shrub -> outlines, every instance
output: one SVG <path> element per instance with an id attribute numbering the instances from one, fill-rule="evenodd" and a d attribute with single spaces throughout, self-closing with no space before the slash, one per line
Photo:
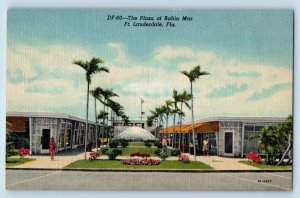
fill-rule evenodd
<path id="1" fill-rule="evenodd" d="M 179 156 L 181 152 L 181 150 L 179 149 L 172 149 L 170 153 L 172 157 L 173 156 Z"/>
<path id="2" fill-rule="evenodd" d="M 145 141 L 144 144 L 145 146 L 150 148 L 152 145 L 149 141 Z"/>
<path id="3" fill-rule="evenodd" d="M 102 147 L 101 149 L 101 153 L 103 154 L 107 154 L 106 153 L 108 150 L 108 148 L 106 147 Z"/>
<path id="4" fill-rule="evenodd" d="M 162 153 L 161 155 L 160 153 L 160 158 L 164 160 L 167 158 L 168 158 L 168 154 L 164 153 Z"/>
<path id="5" fill-rule="evenodd" d="M 109 160 L 115 160 L 117 156 L 122 154 L 122 150 L 118 149 L 113 149 L 113 150 L 106 153 L 107 157 L 108 155 Z"/>
<path id="6" fill-rule="evenodd" d="M 118 144 L 119 146 L 119 141 L 117 140 L 111 140 L 109 143 L 109 147 L 112 148 L 117 148 Z"/>
<path id="7" fill-rule="evenodd" d="M 190 161 L 188 156 L 183 154 L 184 155 L 180 155 L 179 157 L 179 161 L 181 161 L 185 163 L 189 163 Z"/>
<path id="8" fill-rule="evenodd" d="M 121 142 L 120 143 L 123 148 L 126 148 L 127 147 L 129 143 L 128 140 L 123 139 L 119 141 Z"/>
<path id="9" fill-rule="evenodd" d="M 256 154 L 252 152 L 250 152 L 246 154 L 246 156 L 248 159 L 249 160 L 253 162 L 259 163 L 263 162 L 262 161 L 261 157 Z"/>
<path id="10" fill-rule="evenodd" d="M 91 152 L 89 155 L 89 159 L 90 161 L 94 160 L 101 155 L 100 154 L 99 152 Z"/>
<path id="11" fill-rule="evenodd" d="M 113 149 L 112 152 L 116 153 L 118 155 L 122 155 L 122 150 L 118 149 Z"/>
<path id="12" fill-rule="evenodd" d="M 17 136 L 16 135 L 16 134 L 7 129 L 6 130 L 6 161 L 8 157 L 13 156 L 17 154 L 18 154 L 18 152 L 16 148 L 15 147 L 14 141 L 15 141 Z"/>
<path id="13" fill-rule="evenodd" d="M 162 149 L 159 149 L 154 151 L 155 155 L 160 156 L 161 152 L 162 154 Z"/>
<path id="14" fill-rule="evenodd" d="M 24 148 L 30 148 L 30 143 L 29 138 L 25 138 L 23 139 L 24 141 Z"/>
<path id="15" fill-rule="evenodd" d="M 112 151 L 108 152 L 105 154 L 108 156 L 109 160 L 115 160 L 118 155 L 118 154 Z"/>
<path id="16" fill-rule="evenodd" d="M 156 141 L 153 142 L 154 146 L 158 147 L 159 148 L 163 148 L 162 144 L 161 143 L 161 142 L 156 140 Z"/>

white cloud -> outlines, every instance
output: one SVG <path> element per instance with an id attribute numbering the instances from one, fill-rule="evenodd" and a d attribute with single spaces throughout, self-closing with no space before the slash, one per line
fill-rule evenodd
<path id="1" fill-rule="evenodd" d="M 182 57 L 192 58 L 194 56 L 194 52 L 190 48 L 182 47 L 176 47 L 168 45 L 159 48 L 155 50 L 154 55 L 154 59 L 158 61 L 163 61 L 163 60 L 175 58 Z"/>
<path id="2" fill-rule="evenodd" d="M 178 57 L 186 57 L 172 69 L 163 68 L 161 64 L 158 65 L 151 60 L 146 60 L 142 63 L 137 63 L 127 57 L 125 51 L 126 47 L 120 43 L 109 43 L 108 46 L 116 50 L 117 54 L 116 58 L 105 61 L 111 72 L 93 75 L 91 89 L 97 86 L 115 88 L 120 96 L 117 100 L 124 106 L 128 115 L 132 118 L 138 118 L 140 110 L 140 98 L 145 99 L 144 108 L 147 114 L 157 106 L 163 104 L 165 100 L 170 99 L 174 88 L 181 92 L 184 88 L 189 92 L 190 85 L 188 79 L 178 71 L 189 70 L 194 66 L 200 64 L 203 71 L 208 71 L 210 75 L 201 77 L 194 83 L 195 105 L 195 115 L 196 119 L 212 116 L 285 116 L 292 111 L 292 89 L 282 90 L 269 97 L 259 100 L 252 101 L 248 99 L 252 94 L 281 83 L 292 83 L 292 69 L 265 64 L 251 64 L 232 59 L 228 60 L 217 56 L 213 51 L 193 50 L 187 47 L 177 48 L 173 46 L 165 46 L 155 50 L 156 60 L 163 60 Z M 75 110 L 84 116 L 86 95 L 86 83 L 82 69 L 69 62 L 78 57 L 89 60 L 89 53 L 84 49 L 68 46 L 53 45 L 46 46 L 42 49 L 38 49 L 27 46 L 18 46 L 8 52 L 8 70 L 17 76 L 20 68 L 28 80 L 37 75 L 36 67 L 43 68 L 45 73 L 55 75 L 59 70 L 65 78 L 34 81 L 25 81 L 21 83 L 15 83 L 7 82 L 7 110 L 25 111 L 29 109 L 36 111 L 50 110 L 57 111 L 57 106 L 64 112 L 74 114 Z M 210 98 L 206 96 L 214 90 L 233 84 L 240 86 L 247 83 L 247 87 L 245 91 L 221 98 Z M 252 73 L 259 74 L 254 79 L 248 76 Z M 235 74 L 244 74 L 239 76 L 228 75 L 229 71 Z M 186 111 L 187 116 L 186 121 L 190 120 L 190 112 Z M 74 74 L 78 83 L 74 87 Z M 93 115 L 93 102 L 91 98 L 91 111 Z M 122 59 L 127 61 L 119 64 Z M 53 94 L 54 90 L 58 92 Z"/>
<path id="3" fill-rule="evenodd" d="M 36 76 L 37 71 L 43 71 L 42 75 L 49 75 L 53 74 L 62 73 L 67 75 L 71 73 L 77 73 L 82 72 L 81 68 L 71 63 L 73 60 L 78 58 L 84 60 L 89 60 L 90 58 L 86 50 L 76 46 L 62 45 L 53 45 L 45 46 L 42 48 L 37 48 L 26 45 L 17 45 L 11 47 L 8 51 L 8 70 L 15 74 L 16 72 L 16 68 L 23 68 L 25 77 L 27 79 Z"/>
<path id="4" fill-rule="evenodd" d="M 19 53 L 11 50 L 12 49 L 8 49 L 7 54 L 7 70 L 9 75 L 7 76 L 10 78 L 16 78 L 20 77 L 19 74 L 20 71 L 21 73 L 21 75 L 25 77 L 27 78 L 25 79 L 30 79 L 36 76 L 36 73 L 32 67 L 30 62 L 30 58 L 26 57 Z"/>
<path id="5" fill-rule="evenodd" d="M 127 54 L 125 48 L 125 46 L 121 43 L 111 42 L 113 43 L 109 43 L 108 45 L 111 49 L 112 48 L 116 50 L 116 56 L 114 60 L 117 62 L 121 63 L 128 62 Z"/>

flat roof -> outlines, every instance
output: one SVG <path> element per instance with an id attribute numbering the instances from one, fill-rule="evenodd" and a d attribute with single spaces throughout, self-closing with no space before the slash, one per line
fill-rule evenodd
<path id="1" fill-rule="evenodd" d="M 84 118 L 79 117 L 64 113 L 46 112 L 6 112 L 6 116 L 9 117 L 23 117 L 40 118 L 52 118 L 67 119 L 79 121 L 83 122 L 87 121 Z M 91 124 L 95 124 L 95 122 L 89 120 L 88 122 Z"/>
<path id="2" fill-rule="evenodd" d="M 267 122 L 280 122 L 280 123 L 285 121 L 287 117 L 209 117 L 204 119 L 196 120 L 195 123 L 199 123 L 199 122 L 203 123 L 203 122 L 226 121 L 244 122 L 245 123 L 255 123 L 262 122 L 260 123 Z"/>

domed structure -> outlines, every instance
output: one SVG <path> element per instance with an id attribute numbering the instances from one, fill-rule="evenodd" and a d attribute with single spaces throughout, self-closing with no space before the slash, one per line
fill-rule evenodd
<path id="1" fill-rule="evenodd" d="M 140 127 L 134 126 L 129 128 L 128 128 L 119 134 L 116 138 L 117 139 L 135 140 L 158 140 L 150 132 Z"/>

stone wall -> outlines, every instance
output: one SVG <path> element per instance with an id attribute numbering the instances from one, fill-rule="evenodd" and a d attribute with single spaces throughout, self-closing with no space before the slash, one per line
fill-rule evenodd
<path id="1" fill-rule="evenodd" d="M 223 121 L 221 122 L 220 122 L 218 138 L 218 144 L 219 146 L 218 155 L 223 156 L 229 156 L 240 157 L 242 148 L 242 123 L 240 122 L 231 122 Z M 225 132 L 233 132 L 233 154 L 225 153 Z"/>
<path id="2" fill-rule="evenodd" d="M 31 144 L 31 150 L 33 154 L 41 154 L 42 152 L 41 145 L 41 141 L 42 133 L 43 129 L 50 129 L 50 137 L 54 137 L 56 142 L 57 142 L 58 133 L 58 119 L 52 118 L 32 118 L 32 126 L 31 132 L 32 130 L 31 139 L 32 137 Z"/>

